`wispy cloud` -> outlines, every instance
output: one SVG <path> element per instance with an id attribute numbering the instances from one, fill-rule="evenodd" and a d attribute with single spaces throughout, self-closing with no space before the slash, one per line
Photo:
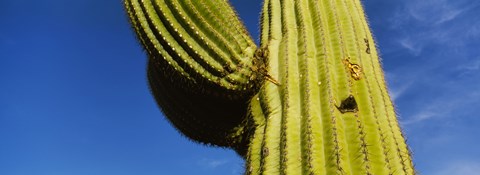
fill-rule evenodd
<path id="1" fill-rule="evenodd" d="M 401 124 L 405 126 L 406 125 L 412 124 L 424 121 L 425 120 L 439 116 L 439 114 L 430 110 L 424 110 L 426 111 L 421 111 L 417 114 L 413 116 L 409 119 L 405 121 L 401 121 Z"/>
<path id="2" fill-rule="evenodd" d="M 442 45 L 449 49 L 461 47 L 465 46 L 465 40 L 474 37 L 480 37 L 480 23 L 474 20 L 470 21 L 465 20 L 461 20 L 461 16 L 470 15 L 476 10 L 475 8 L 480 6 L 480 3 L 464 3 L 464 0 L 455 1 L 441 0 L 425 0 L 421 1 L 413 0 L 402 1 L 404 5 L 397 8 L 391 15 L 389 20 L 390 27 L 399 33 L 394 37 L 399 47 L 408 50 L 408 52 L 415 56 L 422 54 L 426 46 L 430 46 L 436 44 Z"/>
<path id="3" fill-rule="evenodd" d="M 443 106 L 447 104 L 442 104 L 445 102 L 439 102 L 436 104 L 431 104 L 426 108 L 425 108 L 413 115 L 400 122 L 404 126 L 421 122 L 434 118 L 439 118 L 443 116 L 454 108 Z"/>
<path id="4" fill-rule="evenodd" d="M 403 68 L 399 68 L 395 71 L 388 71 L 385 76 L 390 83 L 390 95 L 395 102 L 403 102 L 407 99 L 398 99 L 406 95 L 410 98 L 413 98 L 408 100 L 415 100 L 415 102 L 406 104 L 413 105 L 409 111 L 398 111 L 404 114 L 408 112 L 408 115 L 402 115 L 401 125 L 409 125 L 432 120 L 446 121 L 450 119 L 454 116 L 460 117 L 466 111 L 471 110 L 471 106 L 476 106 L 480 105 L 480 84 L 475 81 L 475 77 L 479 77 L 477 73 L 480 71 L 480 58 L 471 58 L 469 62 L 455 66 L 455 61 L 451 62 L 449 57 L 437 57 L 433 63 L 427 61 L 425 65 L 421 64 L 413 68 L 409 65 Z"/>
<path id="5" fill-rule="evenodd" d="M 213 159 L 206 158 L 202 159 L 198 162 L 200 166 L 205 167 L 203 168 L 214 169 L 227 164 L 229 161 L 225 159 Z"/>
<path id="6" fill-rule="evenodd" d="M 445 11 L 444 11 L 438 20 L 435 24 L 437 25 L 450 21 L 454 19 L 460 14 L 466 10 L 467 9 L 449 9 Z"/>
<path id="7" fill-rule="evenodd" d="M 431 119 L 448 119 L 453 116 L 458 116 L 460 112 L 471 106 L 475 106 L 478 101 L 477 99 L 480 97 L 480 91 L 474 91 L 472 92 L 467 92 L 449 93 L 436 99 L 432 99 L 428 105 L 407 118 L 403 121 L 401 121 L 401 125 L 408 125 L 417 123 L 427 121 Z"/>
<path id="8" fill-rule="evenodd" d="M 412 0 L 407 3 L 406 7 L 406 11 L 409 16 L 413 19 L 426 24 L 431 25 L 439 25 L 452 20 L 459 16 L 463 12 L 470 9 L 471 6 L 457 6 L 454 1 L 440 0 L 432 0 L 414 1 Z"/>
<path id="9" fill-rule="evenodd" d="M 419 45 L 422 44 L 417 41 L 414 41 L 410 38 L 409 37 L 405 37 L 398 40 L 399 44 L 404 48 L 406 49 L 412 54 L 416 56 L 417 56 L 421 53 L 423 46 Z"/>
<path id="10" fill-rule="evenodd" d="M 475 38 L 480 37 L 480 22 L 478 21 L 475 23 L 470 24 L 471 26 L 466 32 L 466 36 L 471 38 Z"/>
<path id="11" fill-rule="evenodd" d="M 414 79 L 409 79 L 407 80 L 403 79 L 396 74 L 386 71 L 385 73 L 386 79 L 387 77 L 388 82 L 393 83 L 389 85 L 389 94 L 392 100 L 395 101 L 400 97 L 406 92 L 408 91 L 415 81 Z"/>
<path id="12" fill-rule="evenodd" d="M 474 75 L 478 73 L 479 70 L 480 72 L 480 57 L 478 58 L 467 62 L 467 64 L 460 65 L 455 68 L 455 70 L 458 74 L 458 77 L 464 77 Z"/>
<path id="13" fill-rule="evenodd" d="M 217 172 L 228 172 L 226 173 L 222 173 L 225 174 L 230 174 L 235 175 L 242 174 L 244 170 L 244 166 L 243 162 L 240 157 L 222 157 L 224 156 L 218 157 L 214 156 L 216 157 L 211 156 L 213 157 L 205 157 L 197 160 L 196 165 L 201 169 L 207 174 L 217 174 Z"/>
<path id="14" fill-rule="evenodd" d="M 446 166 L 440 166 L 440 170 L 433 175 L 471 175 L 478 174 L 480 171 L 480 162 L 472 161 L 457 161 L 459 162 L 450 163 Z"/>
<path id="15" fill-rule="evenodd" d="M 462 5 L 456 5 L 454 1 L 440 0 L 425 0 L 421 1 L 413 0 L 405 0 L 402 7 L 397 8 L 393 15 L 389 20 L 391 24 L 391 26 L 395 28 L 400 27 L 406 24 L 415 23 L 421 23 L 428 26 L 435 25 L 440 25 L 455 19 L 464 12 L 469 10 L 473 7 L 471 4 L 460 6 Z"/>
<path id="16" fill-rule="evenodd" d="M 476 71 L 480 69 L 480 58 L 472 62 L 470 62 L 467 64 L 461 65 L 457 67 L 457 70 L 462 71 Z"/>

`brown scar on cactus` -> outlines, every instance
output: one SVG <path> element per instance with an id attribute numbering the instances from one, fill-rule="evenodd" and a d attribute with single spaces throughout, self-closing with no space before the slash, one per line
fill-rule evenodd
<path id="1" fill-rule="evenodd" d="M 366 38 L 364 38 L 364 43 L 365 41 L 366 48 L 365 52 L 368 54 L 370 54 L 370 49 L 369 40 Z"/>
<path id="2" fill-rule="evenodd" d="M 257 72 L 266 80 L 278 86 L 282 85 L 272 76 L 268 73 L 267 64 L 266 66 L 268 55 L 268 49 L 264 48 L 260 48 L 256 50 L 254 57 L 255 57 L 254 64 L 252 67 L 252 71 Z M 258 65 L 257 62 L 260 62 Z"/>
<path id="3" fill-rule="evenodd" d="M 270 75 L 269 76 L 268 71 L 265 75 L 264 73 L 264 78 L 268 81 L 278 86 L 282 85 Z"/>
<path id="4" fill-rule="evenodd" d="M 358 111 L 358 107 L 355 99 L 353 95 L 349 95 L 348 97 L 341 102 L 340 106 L 336 106 L 337 108 L 341 113 L 354 112 L 354 113 Z"/>
<path id="5" fill-rule="evenodd" d="M 265 146 L 262 150 L 262 155 L 265 157 L 269 155 L 269 149 L 266 147 Z"/>
<path id="6" fill-rule="evenodd" d="M 363 77 L 361 77 L 362 73 L 362 68 L 357 64 L 351 63 L 349 59 L 350 59 L 348 56 L 347 58 L 343 60 L 343 62 L 348 69 L 352 78 L 355 80 L 359 80 Z"/>

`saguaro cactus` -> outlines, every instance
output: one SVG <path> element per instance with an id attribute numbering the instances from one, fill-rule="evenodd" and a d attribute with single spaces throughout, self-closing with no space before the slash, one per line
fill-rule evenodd
<path id="1" fill-rule="evenodd" d="M 374 41 L 359 0 L 264 0 L 261 21 L 261 45 L 257 47 L 227 0 L 125 0 L 125 5 L 132 24 L 140 41 L 149 55 L 148 76 L 152 91 L 161 109 L 174 126 L 189 138 L 202 143 L 232 148 L 246 159 L 246 174 L 415 174 L 407 146 L 396 118 L 394 108 L 388 94 Z"/>

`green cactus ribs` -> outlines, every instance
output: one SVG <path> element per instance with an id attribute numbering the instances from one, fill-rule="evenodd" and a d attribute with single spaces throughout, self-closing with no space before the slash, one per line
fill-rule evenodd
<path id="1" fill-rule="evenodd" d="M 247 174 L 415 174 L 410 156 L 396 119 L 394 110 L 386 88 L 376 49 L 370 47 L 373 38 L 368 27 L 360 1 L 338 0 L 266 0 L 262 14 L 262 33 L 261 48 L 266 47 L 269 53 L 267 71 L 283 86 L 263 85 L 259 92 L 259 104 L 251 104 L 252 114 L 260 115 L 254 118 L 265 118 L 264 123 L 258 125 L 249 146 L 247 157 Z"/>
<path id="2" fill-rule="evenodd" d="M 255 61 L 256 46 L 233 10 L 227 2 L 223 1 L 214 2 L 209 0 L 182 1 L 166 0 L 125 0 L 125 5 L 132 25 L 135 30 L 140 41 L 149 55 L 148 74 L 149 83 L 152 91 L 159 105 L 164 113 L 170 120 L 174 126 L 191 139 L 204 143 L 222 146 L 238 147 L 242 132 L 237 130 L 247 114 L 248 99 L 257 91 L 263 77 L 258 73 L 257 69 L 261 69 L 262 65 L 253 65 L 263 61 Z"/>
<path id="3" fill-rule="evenodd" d="M 264 0 L 261 18 L 261 44 L 257 47 L 227 0 L 125 0 L 125 6 L 133 27 L 148 56 L 148 78 L 152 93 L 164 114 L 178 130 L 191 139 L 202 143 L 232 148 L 246 159 L 245 174 L 285 174 L 289 175 L 304 174 L 318 175 L 341 174 L 375 174 L 380 175 L 415 174 L 411 156 L 397 120 L 393 105 L 389 96 L 375 44 L 360 0 Z"/>

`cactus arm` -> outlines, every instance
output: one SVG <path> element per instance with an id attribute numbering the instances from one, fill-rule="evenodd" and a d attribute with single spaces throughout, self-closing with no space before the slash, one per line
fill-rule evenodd
<path id="1" fill-rule="evenodd" d="M 125 5 L 126 9 L 133 27 L 135 30 L 140 41 L 149 55 L 155 55 L 157 54 L 162 55 L 164 60 L 172 67 L 176 70 L 187 79 L 191 79 L 190 75 L 175 61 L 173 59 L 163 48 L 159 41 L 155 39 L 154 31 L 150 28 L 144 13 L 137 1 L 132 1 L 126 0 Z"/>
<path id="2" fill-rule="evenodd" d="M 206 1 L 146 0 L 142 1 L 136 0 L 126 0 L 125 4 L 130 17 L 134 24 L 137 33 L 145 33 L 141 36 L 143 45 L 151 45 L 147 49 L 153 59 L 163 59 L 174 69 L 178 69 L 185 77 L 178 78 L 186 78 L 194 84 L 208 85 L 212 84 L 228 90 L 239 91 L 245 91 L 245 89 L 251 89 L 254 74 L 251 69 L 253 57 L 256 47 L 251 38 L 245 31 L 243 26 L 236 16 L 233 10 L 226 1 Z"/>
<path id="3" fill-rule="evenodd" d="M 140 41 L 149 55 L 148 74 L 149 83 L 153 94 L 162 110 L 174 126 L 191 139 L 203 143 L 231 147 L 240 151 L 245 149 L 247 143 L 243 137 L 243 130 L 242 123 L 247 114 L 248 99 L 253 96 L 263 78 L 258 72 L 262 66 L 255 56 L 256 46 L 236 14 L 228 2 L 223 0 L 124 0 L 125 6 L 133 27 Z"/>

